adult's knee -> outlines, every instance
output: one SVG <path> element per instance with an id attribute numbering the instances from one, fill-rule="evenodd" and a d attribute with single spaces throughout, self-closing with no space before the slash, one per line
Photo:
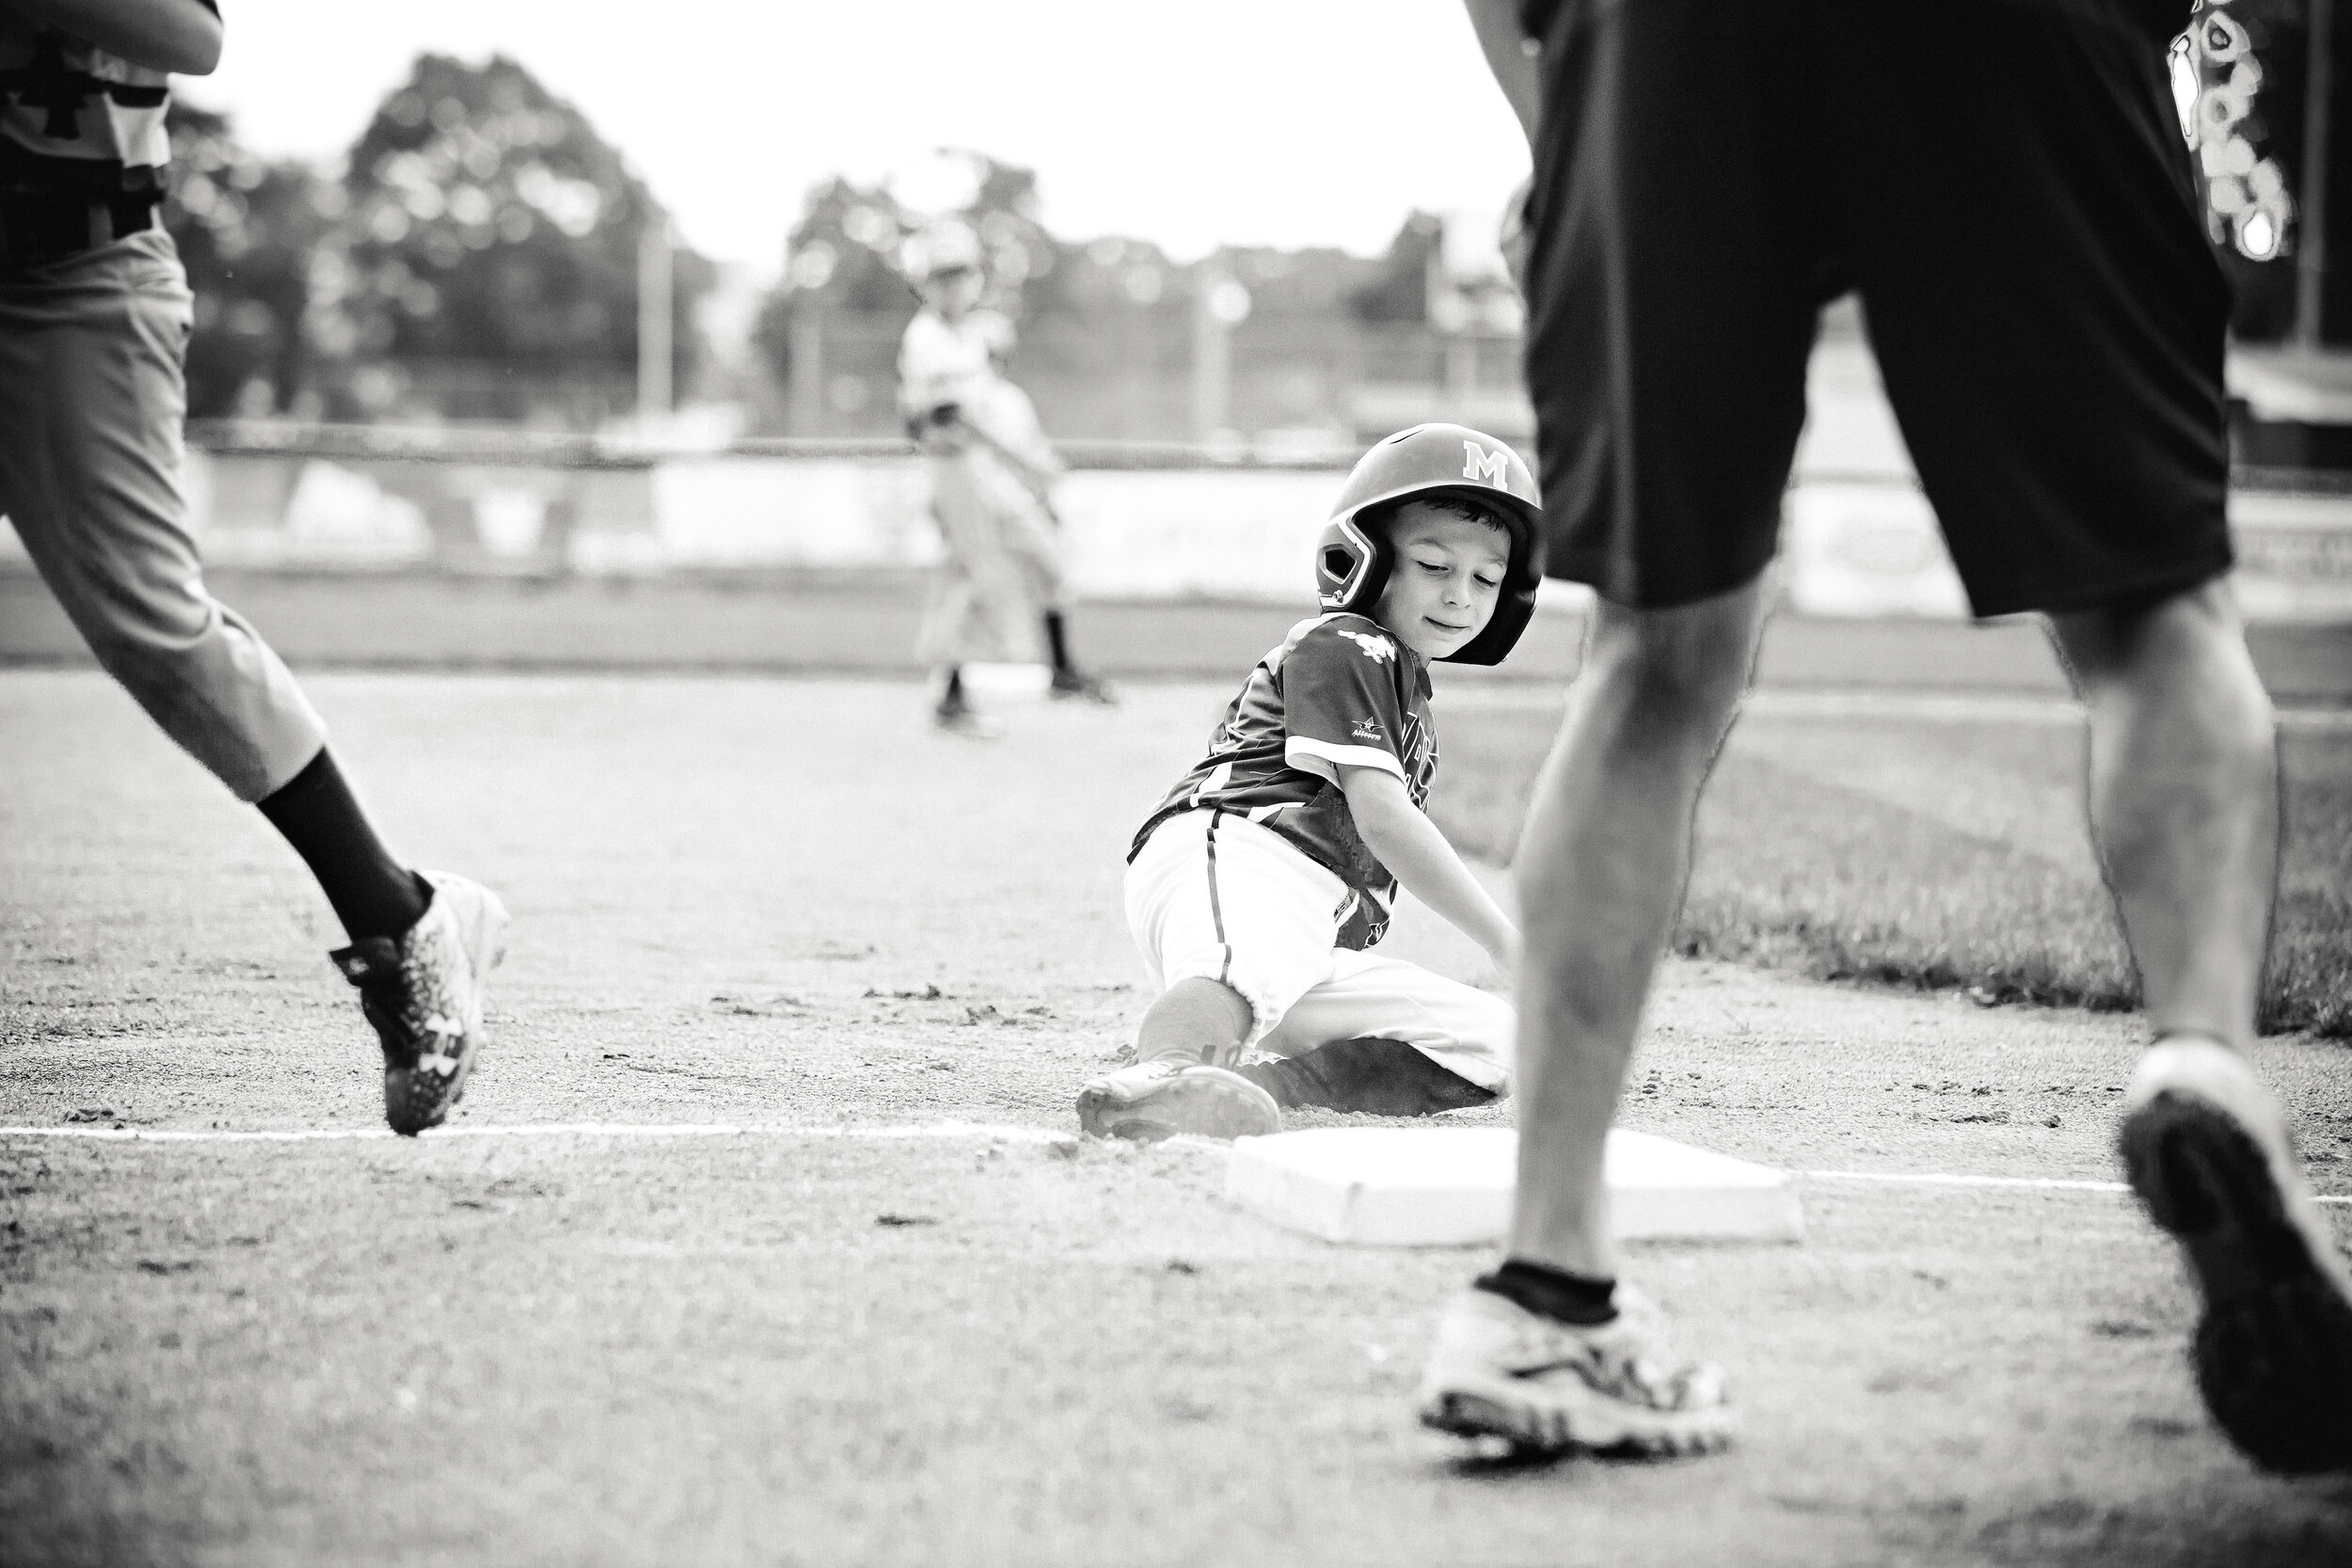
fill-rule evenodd
<path id="1" fill-rule="evenodd" d="M 2052 634 L 2081 694 L 2090 705 L 2094 721 L 2145 712 L 2185 709 L 2208 749 L 2265 757 L 2272 749 L 2275 715 L 2248 649 L 2242 618 L 2224 581 L 2217 579 L 2180 594 L 2051 616 Z"/>
<path id="2" fill-rule="evenodd" d="M 2225 580 L 2219 578 L 2176 593 L 2049 615 L 2051 632 L 2071 674 L 2084 687 L 2094 689 L 2109 683 L 2176 674 L 2217 664 L 2234 664 L 2247 660 L 2244 622 Z"/>
<path id="3" fill-rule="evenodd" d="M 1584 676 L 1605 699 L 1613 700 L 1632 722 L 1645 729 L 1703 734 L 1710 744 L 1735 708 L 1747 683 L 1760 613 L 1756 589 L 1753 586 L 1729 595 L 1664 610 L 1637 610 L 1603 603 L 1597 610 Z"/>

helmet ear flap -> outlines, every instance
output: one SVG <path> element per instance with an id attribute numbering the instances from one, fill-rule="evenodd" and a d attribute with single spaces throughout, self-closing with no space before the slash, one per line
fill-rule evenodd
<path id="1" fill-rule="evenodd" d="M 1343 515 L 1333 518 L 1326 527 L 1317 546 L 1316 564 L 1320 607 L 1327 611 L 1359 611 L 1372 603 L 1381 591 L 1387 573 L 1381 541 L 1359 527 L 1354 515 Z"/>

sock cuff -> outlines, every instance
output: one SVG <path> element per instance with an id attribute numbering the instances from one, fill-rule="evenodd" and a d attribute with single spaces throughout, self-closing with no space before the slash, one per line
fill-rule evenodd
<path id="1" fill-rule="evenodd" d="M 1586 1276 L 1516 1259 L 1508 1259 L 1496 1270 L 1476 1279 L 1474 1288 L 1504 1297 L 1529 1311 L 1572 1326 L 1597 1326 L 1613 1321 L 1618 1315 L 1613 1301 L 1615 1279 Z"/>

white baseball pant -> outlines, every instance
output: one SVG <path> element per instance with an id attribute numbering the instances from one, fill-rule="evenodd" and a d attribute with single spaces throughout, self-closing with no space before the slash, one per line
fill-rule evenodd
<path id="1" fill-rule="evenodd" d="M 1128 867 L 1125 882 L 1126 917 L 1156 989 L 1199 976 L 1231 987 L 1251 1006 L 1254 1022 L 1244 1047 L 1278 1056 L 1296 1056 L 1336 1040 L 1365 1037 L 1405 1040 L 1453 1074 L 1498 1095 L 1509 1093 L 1516 1015 L 1507 1001 L 1407 962 L 1333 945 L 1350 895 L 1341 879 L 1261 824 L 1221 810 L 1191 810 L 1162 821 Z"/>

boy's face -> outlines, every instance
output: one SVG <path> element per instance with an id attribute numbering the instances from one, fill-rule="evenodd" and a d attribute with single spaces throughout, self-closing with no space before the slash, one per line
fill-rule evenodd
<path id="1" fill-rule="evenodd" d="M 1419 500 L 1406 502 L 1388 524 L 1395 560 L 1373 618 L 1424 658 L 1437 659 L 1452 655 L 1476 637 L 1491 618 L 1509 560 L 1509 537 L 1502 529 L 1449 513 Z"/>
<path id="2" fill-rule="evenodd" d="M 930 308 L 947 321 L 958 321 L 976 308 L 983 289 L 983 280 L 977 268 L 959 265 L 940 269 L 924 279 L 920 289 L 921 296 Z"/>

